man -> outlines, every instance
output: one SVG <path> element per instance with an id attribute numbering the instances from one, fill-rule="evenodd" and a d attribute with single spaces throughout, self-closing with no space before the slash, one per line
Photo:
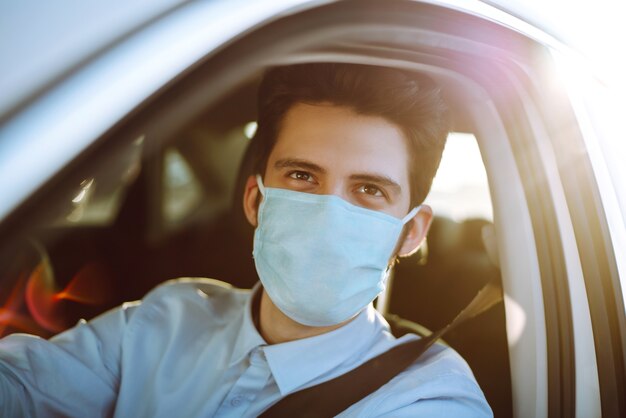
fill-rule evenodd
<path id="1" fill-rule="evenodd" d="M 0 401 L 6 416 L 39 416 L 257 416 L 285 396 L 349 372 L 371 358 L 415 337 L 394 338 L 370 302 L 384 289 L 386 278 L 397 257 L 414 253 L 426 235 L 432 216 L 430 208 L 421 206 L 438 165 L 447 131 L 446 109 L 431 81 L 391 69 L 343 64 L 307 64 L 273 69 L 267 73 L 260 87 L 258 131 L 253 141 L 254 173 L 247 180 L 243 197 L 244 216 L 255 229 L 253 258 L 261 281 L 252 291 L 234 290 L 216 281 L 191 279 L 168 282 L 148 294 L 141 303 L 127 304 L 46 341 L 29 336 L 10 336 L 0 343 Z M 427 351 L 417 362 L 376 391 L 344 411 L 339 416 L 484 417 L 492 414 L 467 365 L 453 350 L 436 345 Z"/>

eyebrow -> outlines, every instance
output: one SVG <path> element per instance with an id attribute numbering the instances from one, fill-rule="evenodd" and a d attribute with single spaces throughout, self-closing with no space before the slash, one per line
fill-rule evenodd
<path id="1" fill-rule="evenodd" d="M 322 174 L 326 174 L 326 169 L 316 164 L 306 160 L 300 159 L 287 158 L 285 159 L 279 159 L 274 163 L 274 167 L 278 169 L 285 168 L 299 168 L 304 169 L 318 173 Z"/>
<path id="2" fill-rule="evenodd" d="M 352 180 L 367 182 L 372 183 L 386 187 L 392 189 L 394 193 L 399 194 L 402 189 L 400 185 L 397 182 L 386 176 L 377 174 L 364 173 L 362 174 L 354 174 L 350 176 L 351 181 Z"/>

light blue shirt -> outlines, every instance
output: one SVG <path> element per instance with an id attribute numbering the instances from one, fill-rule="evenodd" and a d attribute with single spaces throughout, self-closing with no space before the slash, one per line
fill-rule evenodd
<path id="1" fill-rule="evenodd" d="M 230 288 L 220 282 L 207 279 L 179 279 L 159 286 L 140 302 L 128 303 L 47 340 L 32 336 L 15 334 L 0 340 L 0 409 L 2 416 L 141 417 L 255 417 L 284 396 L 340 375 L 414 336 L 408 335 L 396 340 L 389 332 L 387 323 L 370 305 L 345 326 L 321 335 L 280 344 L 267 345 L 253 324 L 251 291 Z M 492 413 L 468 366 L 460 356 L 450 348 L 435 345 L 410 367 L 376 391 L 341 413 L 340 417 L 489 417 Z"/>

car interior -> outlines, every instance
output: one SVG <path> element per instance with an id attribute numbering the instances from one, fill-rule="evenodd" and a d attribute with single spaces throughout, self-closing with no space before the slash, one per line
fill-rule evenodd
<path id="1" fill-rule="evenodd" d="M 539 271 L 543 266 L 536 244 L 528 208 L 539 210 L 541 202 L 526 202 L 524 178 L 514 171 L 513 147 L 523 147 L 523 139 L 538 121 L 519 122 L 520 111 L 532 108 L 532 101 L 521 93 L 520 81 L 529 82 L 524 72 L 510 63 L 536 59 L 542 54 L 521 36 L 481 23 L 472 41 L 466 37 L 474 24 L 463 16 L 446 15 L 445 22 L 457 22 L 466 31 L 456 36 L 454 25 L 441 29 L 428 6 L 410 5 L 411 21 L 403 7 L 386 9 L 395 26 L 380 24 L 380 10 L 363 8 L 359 14 L 341 5 L 333 5 L 333 14 L 316 15 L 315 10 L 296 19 L 285 18 L 239 38 L 181 76 L 109 130 L 29 200 L 11 220 L 0 250 L 0 336 L 22 331 L 48 337 L 128 300 L 137 300 L 163 281 L 178 277 L 211 277 L 248 289 L 258 281 L 252 257 L 252 229 L 244 219 L 241 203 L 243 183 L 251 171 L 247 145 L 254 130 L 256 89 L 263 70 L 268 66 L 302 62 L 335 61 L 387 66 L 425 73 L 439 84 L 452 112 L 454 130 L 477 142 L 488 179 L 494 218 L 436 215 L 424 249 L 397 264 L 387 292 L 377 301 L 380 310 L 434 331 L 451 321 L 482 287 L 493 278 L 499 279 L 506 294 L 505 301 L 448 334 L 444 340 L 468 361 L 497 418 L 545 407 L 547 389 L 544 309 Z M 431 15 L 422 22 L 415 20 L 421 7 Z M 552 234 L 536 239 L 549 246 Z M 533 171 L 522 165 L 521 172 Z"/>

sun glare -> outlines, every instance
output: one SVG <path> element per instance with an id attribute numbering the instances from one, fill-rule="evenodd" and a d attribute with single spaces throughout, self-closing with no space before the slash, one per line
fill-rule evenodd
<path id="1" fill-rule="evenodd" d="M 623 76 L 626 72 L 626 51 L 623 46 L 623 41 L 626 37 L 626 26 L 623 21 L 626 16 L 626 2 L 619 0 L 597 0 L 593 2 L 562 0 L 527 0 L 517 6 L 532 11 L 541 18 L 541 26 L 578 51 L 585 57 L 586 63 L 601 80 L 611 87 L 626 91 L 626 80 Z"/>

